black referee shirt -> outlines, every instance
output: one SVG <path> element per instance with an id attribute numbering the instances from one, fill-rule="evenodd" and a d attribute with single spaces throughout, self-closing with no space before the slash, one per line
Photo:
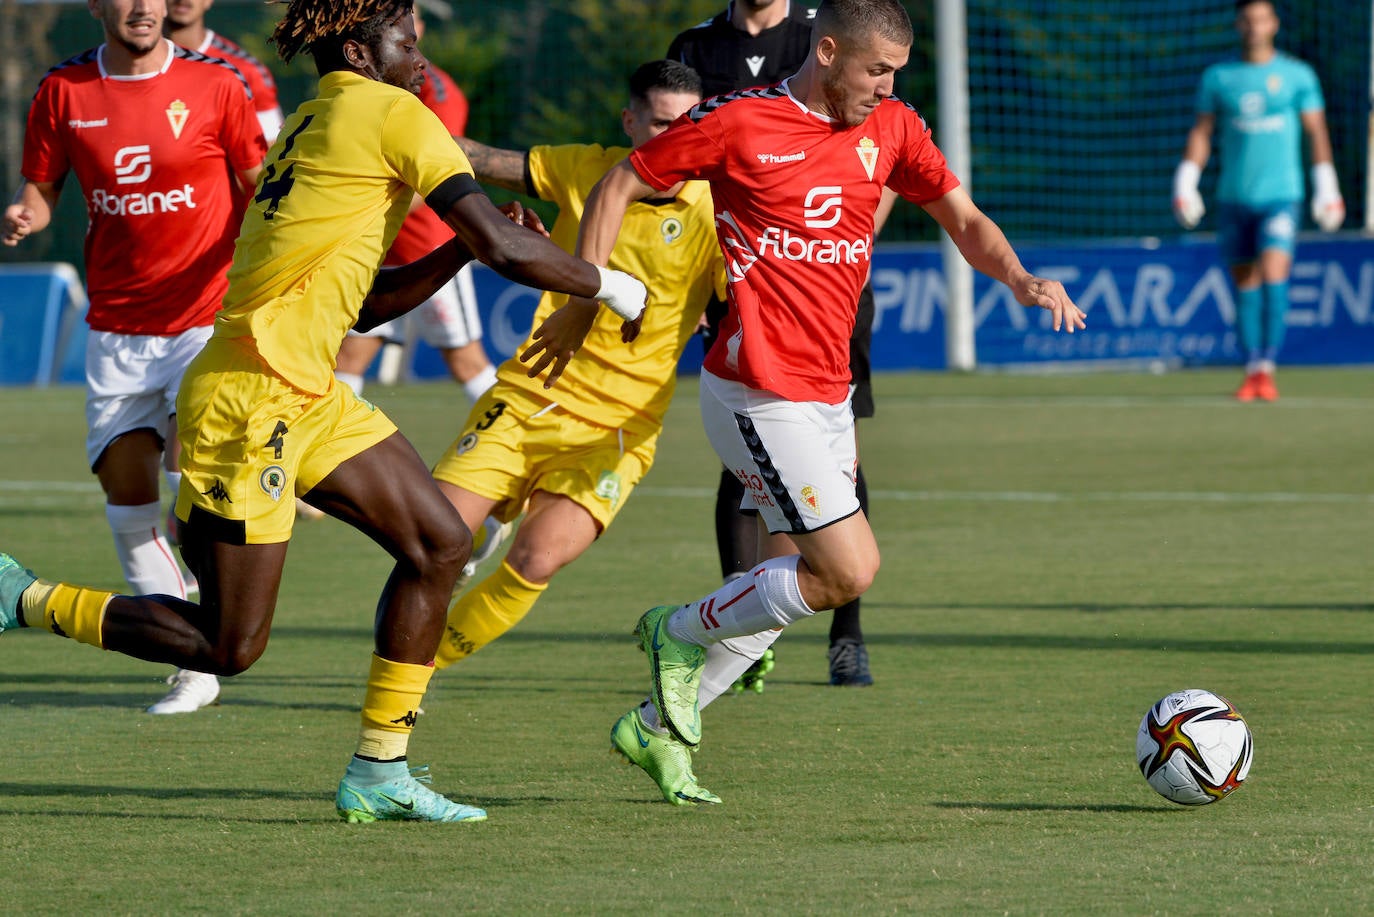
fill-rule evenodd
<path id="1" fill-rule="evenodd" d="M 753 37 L 731 25 L 729 7 L 706 22 L 682 32 L 673 40 L 666 57 L 689 65 L 701 75 L 704 95 L 708 97 L 746 88 L 775 84 L 796 72 L 804 62 L 810 50 L 811 24 L 815 10 L 793 2 L 787 19 Z"/>

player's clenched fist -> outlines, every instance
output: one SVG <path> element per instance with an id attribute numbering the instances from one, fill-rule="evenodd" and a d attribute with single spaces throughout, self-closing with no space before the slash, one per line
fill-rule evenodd
<path id="1" fill-rule="evenodd" d="M 4 245 L 12 247 L 31 233 L 34 214 L 31 208 L 21 204 L 14 204 L 5 209 L 3 223 L 3 235 L 0 235 L 0 240 Z"/>

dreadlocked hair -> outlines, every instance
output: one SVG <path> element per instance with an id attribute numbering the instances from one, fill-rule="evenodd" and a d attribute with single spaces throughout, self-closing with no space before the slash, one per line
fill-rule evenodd
<path id="1" fill-rule="evenodd" d="M 351 39 L 370 45 L 380 34 L 383 27 L 390 19 L 413 8 L 413 0 L 268 0 L 274 3 L 289 3 L 288 8 L 270 38 L 282 60 L 289 63 L 299 52 L 317 56 L 319 51 L 339 49 L 345 40 Z"/>

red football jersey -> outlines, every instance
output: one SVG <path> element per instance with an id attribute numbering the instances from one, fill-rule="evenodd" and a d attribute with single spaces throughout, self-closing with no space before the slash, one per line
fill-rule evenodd
<path id="1" fill-rule="evenodd" d="M 452 238 L 454 233 L 431 208 L 422 205 L 407 216 L 384 261 L 388 265 L 404 264 L 419 259 Z M 426 77 L 418 96 L 425 105 L 435 112 L 452 135 L 461 137 L 465 132 L 469 106 L 465 96 L 449 75 L 430 63 L 426 70 Z"/>
<path id="2" fill-rule="evenodd" d="M 231 65 L 168 43 L 171 52 L 162 71 L 143 77 L 114 77 L 105 72 L 98 47 L 54 67 L 41 82 L 28 114 L 22 172 L 30 182 L 60 182 L 73 170 L 85 196 L 90 221 L 84 245 L 89 307 L 87 321 L 94 330 L 134 334 L 176 334 L 189 328 L 211 324 L 227 286 L 226 276 L 242 211 L 235 206 L 231 174 L 260 165 L 267 150 L 245 81 Z"/>
<path id="3" fill-rule="evenodd" d="M 889 97 L 859 126 L 850 128 L 810 111 L 788 91 L 786 82 L 766 89 L 746 90 L 706 100 L 630 155 L 630 162 L 645 182 L 663 190 L 686 178 L 710 180 L 718 238 L 726 259 L 729 310 L 703 366 L 713 374 L 794 400 L 838 403 L 846 397 L 850 380 L 849 343 L 859 295 L 869 271 L 875 214 L 884 184 L 918 205 L 936 200 L 958 186 L 922 117 L 907 104 Z"/>
<path id="4" fill-rule="evenodd" d="M 274 79 L 267 67 L 238 44 L 222 35 L 207 29 L 206 40 L 196 50 L 208 56 L 224 60 L 234 65 L 246 79 L 253 94 L 254 107 L 264 131 L 269 142 L 273 139 L 283 120 Z"/>

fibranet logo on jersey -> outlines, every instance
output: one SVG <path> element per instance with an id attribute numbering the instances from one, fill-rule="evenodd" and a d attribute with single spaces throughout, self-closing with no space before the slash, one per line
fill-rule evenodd
<path id="1" fill-rule="evenodd" d="M 115 216 L 130 216 L 176 212 L 182 208 L 195 209 L 194 186 L 188 183 L 177 189 L 165 191 L 116 193 L 97 188 L 90 193 L 90 207 L 93 213 Z M 147 145 L 122 147 L 114 153 L 113 162 L 116 183 L 120 185 L 141 184 L 152 176 L 151 148 Z"/>
<path id="2" fill-rule="evenodd" d="M 871 239 L 867 237 L 857 239 L 811 238 L 793 234 L 790 230 L 778 227 L 766 227 L 756 241 L 755 249 L 760 257 L 772 256 L 785 260 L 826 264 L 841 263 L 858 264 L 871 258 Z M 803 203 L 803 218 L 806 227 L 812 229 L 828 229 L 837 225 L 843 214 L 843 190 L 841 186 L 818 186 L 809 190 Z"/>

